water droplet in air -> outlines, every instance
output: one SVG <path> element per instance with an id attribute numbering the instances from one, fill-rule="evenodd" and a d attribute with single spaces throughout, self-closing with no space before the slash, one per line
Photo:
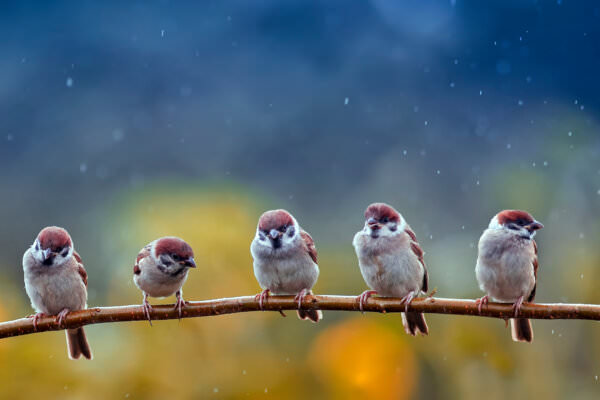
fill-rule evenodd
<path id="1" fill-rule="evenodd" d="M 67 87 L 72 87 L 74 82 L 72 78 L 71 77 L 67 77 L 66 82 L 67 83 L 65 83 Z"/>
<path id="2" fill-rule="evenodd" d="M 344 100 L 344 105 L 348 105 L 349 101 L 349 99 L 347 96 Z"/>

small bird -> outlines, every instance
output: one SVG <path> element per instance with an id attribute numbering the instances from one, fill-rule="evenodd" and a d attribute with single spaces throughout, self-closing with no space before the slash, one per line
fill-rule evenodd
<path id="1" fill-rule="evenodd" d="M 38 318 L 48 315 L 55 315 L 57 323 L 62 326 L 65 318 L 69 312 L 87 308 L 87 273 L 83 266 L 81 258 L 74 248 L 71 237 L 65 229 L 51 225 L 41 230 L 30 248 L 25 251 L 23 258 L 23 264 L 25 288 L 36 314 L 32 315 L 34 328 L 37 329 Z M 78 359 L 82 355 L 87 359 L 92 359 L 92 353 L 85 334 L 83 327 L 72 329 L 66 329 L 66 335 L 69 358 Z"/>
<path id="2" fill-rule="evenodd" d="M 527 212 L 518 210 L 503 210 L 493 217 L 487 229 L 483 232 L 478 245 L 478 257 L 475 272 L 480 288 L 487 294 L 476 301 L 481 314 L 482 306 L 487 305 L 490 297 L 496 301 L 513 303 L 514 314 L 515 318 L 510 320 L 512 337 L 514 341 L 533 342 L 533 332 L 531 324 L 528 319 L 518 317 L 523 301 L 533 302 L 535 297 L 538 264 L 537 245 L 533 239 L 537 231 L 544 227 Z"/>
<path id="3" fill-rule="evenodd" d="M 193 251 L 190 245 L 178 237 L 162 237 L 151 242 L 140 250 L 133 268 L 133 280 L 136 285 L 143 293 L 143 307 L 144 313 L 152 326 L 150 313 L 152 308 L 148 301 L 148 296 L 162 298 L 175 294 L 177 299 L 175 307 L 179 312 L 179 318 L 182 318 L 182 309 L 185 305 L 182 292 L 182 287 L 186 280 L 189 268 L 196 268 Z"/>
<path id="4" fill-rule="evenodd" d="M 280 209 L 268 211 L 262 214 L 259 220 L 255 236 L 251 244 L 251 253 L 253 257 L 254 274 L 263 291 L 256 296 L 261 309 L 270 292 L 276 295 L 296 295 L 295 299 L 298 303 L 298 317 L 303 320 L 307 319 L 315 323 L 322 319 L 322 312 L 318 310 L 301 310 L 301 304 L 306 294 L 311 294 L 311 290 L 316 282 L 319 275 L 319 269 L 317 263 L 317 252 L 312 237 L 301 228 L 295 218 L 287 211 Z"/>
<path id="5" fill-rule="evenodd" d="M 408 312 L 408 306 L 421 291 L 428 292 L 428 274 L 423 258 L 424 254 L 418 243 L 416 236 L 402 216 L 392 206 L 382 203 L 373 203 L 366 208 L 365 215 L 365 224 L 363 229 L 355 234 L 353 243 L 358 259 L 360 270 L 365 281 L 371 289 L 364 292 L 358 297 L 360 310 L 371 295 L 378 294 L 387 297 L 400 297 L 405 305 L 405 311 L 402 315 L 403 325 L 407 334 L 414 336 L 418 333 L 428 335 L 428 328 L 423 313 L 415 312 Z"/>

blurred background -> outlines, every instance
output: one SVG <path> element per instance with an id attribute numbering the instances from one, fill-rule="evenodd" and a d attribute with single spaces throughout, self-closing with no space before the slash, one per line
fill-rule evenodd
<path id="1" fill-rule="evenodd" d="M 133 263 L 140 247 L 160 235 L 180 235 L 193 245 L 200 268 L 191 272 L 184 290 L 188 301 L 255 294 L 260 290 L 253 275 L 249 247 L 259 215 L 268 208 L 288 208 L 316 241 L 321 274 L 315 293 L 357 295 L 365 289 L 350 241 L 363 224 L 363 211 L 370 202 L 385 200 L 400 210 L 414 229 L 426 254 L 431 286 L 443 297 L 481 297 L 474 275 L 477 240 L 493 215 L 503 208 L 527 209 L 546 226 L 537 236 L 540 256 L 537 302 L 600 303 L 600 295 L 594 284 L 600 281 L 600 148 L 599 121 L 600 4 L 592 0 L 413 1 L 271 0 L 187 2 L 155 1 L 109 2 L 3 2 L 0 6 L 0 179 L 1 194 L 0 320 L 16 319 L 32 313 L 23 285 L 21 256 L 44 225 L 67 227 L 89 273 L 89 306 L 136 304 L 143 298 L 131 281 Z M 600 393 L 600 324 L 588 321 L 534 321 L 534 344 L 513 343 L 502 320 L 429 314 L 430 337 L 406 337 L 398 315 L 328 312 L 318 326 L 274 313 L 251 313 L 148 324 L 143 322 L 96 325 L 85 328 L 96 358 L 92 362 L 68 360 L 62 331 L 0 340 L 0 397 L 82 399 L 300 398 L 489 399 L 523 398 L 596 399 Z"/>

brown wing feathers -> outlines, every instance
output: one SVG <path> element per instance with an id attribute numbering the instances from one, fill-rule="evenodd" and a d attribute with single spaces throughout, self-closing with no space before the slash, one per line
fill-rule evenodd
<path id="1" fill-rule="evenodd" d="M 408 235 L 410 237 L 411 241 L 410 245 L 413 252 L 417 257 L 424 269 L 424 274 L 422 286 L 421 290 L 424 292 L 428 292 L 428 272 L 424 260 L 424 253 L 420 246 L 418 242 L 415 234 L 410 228 L 406 228 L 405 231 Z"/>

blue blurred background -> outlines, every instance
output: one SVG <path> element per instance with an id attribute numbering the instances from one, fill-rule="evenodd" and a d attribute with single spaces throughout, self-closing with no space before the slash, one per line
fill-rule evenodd
<path id="1" fill-rule="evenodd" d="M 180 235 L 195 247 L 200 268 L 191 272 L 185 291 L 188 300 L 255 294 L 260 290 L 252 274 L 249 246 L 259 214 L 269 208 L 288 208 L 316 241 L 322 272 L 315 293 L 358 294 L 365 288 L 350 244 L 369 202 L 386 201 L 401 211 L 418 235 L 438 296 L 473 298 L 480 295 L 474 276 L 477 239 L 493 215 L 504 207 L 528 210 L 547 227 L 539 233 L 540 265 L 537 302 L 599 302 L 600 260 L 600 140 L 599 129 L 600 3 L 590 0 L 416 1 L 242 0 L 189 2 L 155 1 L 3 2 L 0 6 L 0 83 L 1 290 L 0 319 L 9 320 L 31 313 L 22 282 L 21 255 L 45 224 L 68 228 L 89 273 L 89 305 L 139 304 L 141 296 L 130 280 L 137 250 L 159 235 Z M 533 345 L 514 344 L 502 320 L 429 315 L 429 338 L 405 337 L 398 316 L 327 312 L 318 326 L 265 313 L 156 323 L 152 329 L 142 322 L 87 327 L 95 361 L 68 362 L 62 332 L 33 335 L 0 341 L 0 394 L 7 398 L 226 398 L 255 397 L 490 399 L 520 398 L 591 399 L 600 395 L 600 325 L 589 321 L 534 321 L 535 339 Z"/>

